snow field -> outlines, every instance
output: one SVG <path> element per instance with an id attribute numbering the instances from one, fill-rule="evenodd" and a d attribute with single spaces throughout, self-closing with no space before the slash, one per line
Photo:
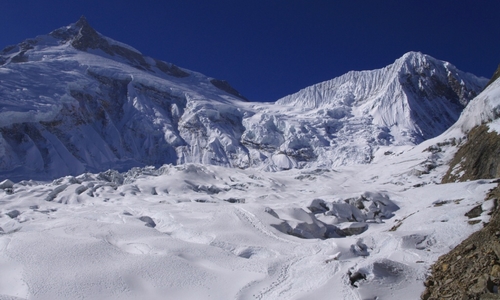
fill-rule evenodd
<path id="1" fill-rule="evenodd" d="M 267 173 L 252 169 L 242 170 L 192 164 L 154 168 L 133 169 L 127 173 L 109 172 L 62 178 L 49 183 L 26 181 L 14 184 L 13 191 L 4 190 L 0 206 L 0 276 L 5 279 L 0 286 L 0 296 L 30 299 L 65 299 L 69 298 L 102 299 L 216 299 L 365 299 L 377 297 L 381 299 L 416 299 L 423 290 L 423 281 L 430 264 L 482 225 L 470 225 L 464 214 L 483 200 L 486 192 L 495 185 L 489 181 L 480 181 L 442 185 L 436 183 L 444 167 L 438 167 L 428 173 L 417 172 L 431 159 L 439 166 L 441 158 L 423 150 L 426 144 L 366 166 L 351 166 L 333 170 L 311 169 Z M 333 226 L 343 229 L 359 223 L 364 228 L 350 235 L 326 234 Z M 374 218 L 369 199 L 383 201 L 385 210 Z M 346 211 L 359 216 L 357 221 L 347 220 Z M 479 219 L 487 222 L 486 211 Z M 359 201 L 367 205 L 358 211 Z M 345 199 L 354 204 L 344 211 L 348 204 Z"/>

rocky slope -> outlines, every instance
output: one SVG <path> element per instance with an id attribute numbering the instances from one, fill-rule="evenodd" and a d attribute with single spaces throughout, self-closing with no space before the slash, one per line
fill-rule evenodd
<path id="1" fill-rule="evenodd" d="M 441 256 L 431 269 L 432 273 L 425 282 L 426 289 L 421 298 L 426 300 L 449 299 L 500 299 L 498 292 L 498 288 L 500 284 L 500 212 L 497 208 L 497 202 L 500 196 L 500 186 L 490 192 L 485 202 L 475 207 L 465 215 L 473 219 L 481 214 L 484 207 L 494 207 L 493 214 L 489 223 L 486 223 L 484 228 L 474 233 L 451 251 L 445 255 Z M 469 223 L 474 224 L 481 221 L 470 220 Z"/>
<path id="2" fill-rule="evenodd" d="M 472 129 L 468 134 L 466 142 L 460 147 L 450 164 L 450 168 L 442 179 L 443 183 L 483 179 L 490 179 L 500 177 L 500 159 L 498 155 L 500 150 L 500 137 L 496 131 L 490 132 L 487 125 L 481 125 Z"/>

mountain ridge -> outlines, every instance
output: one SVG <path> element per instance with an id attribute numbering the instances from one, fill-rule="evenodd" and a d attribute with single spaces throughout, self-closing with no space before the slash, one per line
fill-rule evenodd
<path id="1" fill-rule="evenodd" d="M 272 103 L 247 102 L 241 94 L 225 82 L 145 56 L 136 49 L 101 35 L 82 17 L 78 22 L 55 30 L 50 33 L 6 48 L 0 54 L 1 105 L 0 116 L 0 174 L 25 178 L 35 175 L 41 178 L 51 178 L 88 171 L 96 172 L 111 168 L 121 170 L 136 166 L 193 163 L 211 164 L 239 168 L 255 167 L 270 171 L 310 167 L 331 167 L 370 162 L 380 147 L 417 144 L 446 130 L 457 118 L 464 105 L 486 84 L 486 80 L 460 71 L 450 64 L 416 52 L 408 53 L 391 65 L 374 71 L 353 71 L 334 79 L 302 90 L 312 90 L 313 97 L 307 94 L 305 106 L 289 101 L 296 93 Z M 307 101 L 318 104 L 310 106 Z"/>

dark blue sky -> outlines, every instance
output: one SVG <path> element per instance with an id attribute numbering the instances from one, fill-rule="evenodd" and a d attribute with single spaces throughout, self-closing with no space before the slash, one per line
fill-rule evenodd
<path id="1" fill-rule="evenodd" d="M 78 0 L 2 1 L 0 24 L 0 48 L 39 35 L 48 33 L 54 29 L 76 22 L 84 14 L 92 27 L 107 36 L 130 45 L 147 55 L 217 78 L 227 80 L 246 97 L 254 101 L 273 101 L 313 84 L 339 76 L 351 70 L 365 70 L 379 68 L 391 63 L 408 51 L 419 51 L 452 63 L 462 70 L 490 78 L 500 61 L 500 0 L 469 1 L 451 0 L 364 0 L 335 1 L 337 0 L 181 0 L 174 1 Z"/>

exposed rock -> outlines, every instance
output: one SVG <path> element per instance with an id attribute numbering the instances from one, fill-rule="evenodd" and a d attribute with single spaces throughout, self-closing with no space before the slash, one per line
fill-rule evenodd
<path id="1" fill-rule="evenodd" d="M 144 222 L 146 223 L 145 226 L 153 228 L 156 227 L 156 224 L 151 217 L 147 216 L 143 216 L 139 218 L 139 220 Z"/>
<path id="2" fill-rule="evenodd" d="M 13 219 L 17 217 L 21 214 L 18 210 L 13 210 L 5 214 L 8 216 Z"/>
<path id="3" fill-rule="evenodd" d="M 71 40 L 71 44 L 74 48 L 82 51 L 86 51 L 89 49 L 99 49 L 112 56 L 118 55 L 128 60 L 133 66 L 142 70 L 151 70 L 151 66 L 146 61 L 142 54 L 132 50 L 110 42 L 89 25 L 85 17 L 83 15 L 75 24 L 75 28 L 71 28 L 66 30 L 57 30 L 51 33 L 52 36 L 63 39 L 63 41 L 67 40 Z"/>
<path id="4" fill-rule="evenodd" d="M 224 80 L 215 79 L 211 79 L 210 82 L 216 87 L 230 94 L 242 99 L 246 101 L 250 101 L 247 99 L 243 96 L 226 81 Z"/>
<path id="5" fill-rule="evenodd" d="M 368 224 L 359 222 L 355 222 L 351 223 L 343 223 L 339 228 L 340 232 L 345 236 L 357 235 L 362 233 L 368 229 Z"/>
<path id="6" fill-rule="evenodd" d="M 483 212 L 482 207 L 483 206 L 479 205 L 473 208 L 468 212 L 464 215 L 471 219 L 474 218 L 479 217 L 482 213 Z"/>
<path id="7" fill-rule="evenodd" d="M 443 178 L 441 183 L 448 183 L 452 182 L 482 179 L 488 179 L 500 177 L 500 136 L 495 132 L 489 132 L 488 125 L 482 125 L 472 129 L 468 134 L 467 141 L 464 145 L 460 147 L 450 164 L 449 169 Z"/>
<path id="8" fill-rule="evenodd" d="M 479 299 L 482 300 L 496 300 L 500 299 L 500 295 L 499 294 L 495 294 L 490 293 L 486 294 L 481 295 Z"/>
<path id="9" fill-rule="evenodd" d="M 224 201 L 231 203 L 245 203 L 245 199 L 243 198 L 227 198 L 229 199 L 224 199 Z"/>
<path id="10" fill-rule="evenodd" d="M 156 66 L 157 68 L 166 74 L 176 77 L 181 78 L 190 76 L 189 75 L 189 74 L 173 64 L 169 64 L 159 60 L 155 60 Z"/>
<path id="11" fill-rule="evenodd" d="M 357 287 L 358 285 L 357 283 L 358 281 L 366 279 L 366 275 L 362 273 L 358 272 L 348 272 L 348 274 L 351 285 Z"/>
<path id="12" fill-rule="evenodd" d="M 493 266 L 491 270 L 490 273 L 491 276 L 496 278 L 500 278 L 500 265 L 496 264 L 494 265 Z"/>
<path id="13" fill-rule="evenodd" d="M 487 87 L 497 79 L 500 77 L 500 66 L 499 64 L 498 68 L 497 68 L 489 82 L 486 84 L 485 88 Z"/>

